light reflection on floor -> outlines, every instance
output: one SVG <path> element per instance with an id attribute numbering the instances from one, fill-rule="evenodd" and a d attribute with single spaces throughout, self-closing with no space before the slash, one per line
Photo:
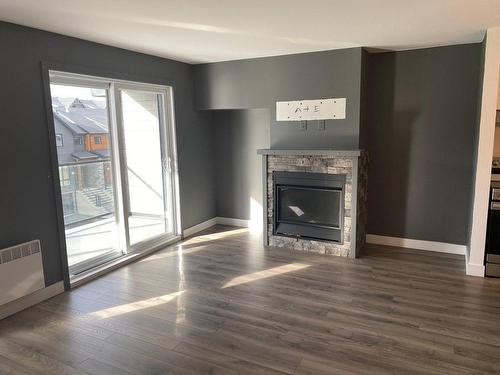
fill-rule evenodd
<path id="1" fill-rule="evenodd" d="M 174 245 L 165 250 L 152 255 L 139 261 L 139 263 L 146 262 L 178 256 L 180 256 L 195 253 L 203 250 L 207 248 L 210 242 L 230 237 L 236 235 L 249 232 L 248 228 L 237 228 L 239 229 L 234 229 L 192 237 L 185 240 L 180 244 Z"/>
<path id="2" fill-rule="evenodd" d="M 86 317 L 101 319 L 105 319 L 145 309 L 157 307 L 164 304 L 176 302 L 176 323 L 181 324 L 186 321 L 186 306 L 184 293 L 188 291 L 184 264 L 186 255 L 194 254 L 204 250 L 208 250 L 209 246 L 208 242 L 225 238 L 238 234 L 250 232 L 248 228 L 239 228 L 208 234 L 204 234 L 188 239 L 180 244 L 171 246 L 163 251 L 147 257 L 136 263 L 144 263 L 142 262 L 155 261 L 176 257 L 176 267 L 178 282 L 177 291 L 159 296 L 119 305 L 99 310 L 86 315 Z M 310 264 L 300 263 L 291 263 L 237 276 L 229 280 L 221 282 L 218 287 L 224 289 L 265 279 L 299 271 L 311 266 Z"/>
<path id="3" fill-rule="evenodd" d="M 66 243 L 69 267 L 92 258 L 101 256 L 112 251 L 115 246 L 117 235 L 117 227 L 113 218 L 105 218 L 98 222 L 77 227 L 66 230 Z M 164 221 L 160 218 L 137 216 L 130 216 L 129 221 L 131 238 L 136 242 L 140 239 L 150 238 L 164 232 Z"/>
<path id="4" fill-rule="evenodd" d="M 308 267 L 311 265 L 299 263 L 293 263 L 285 265 L 276 267 L 240 276 L 234 278 L 229 281 L 222 286 L 222 290 L 223 289 L 255 281 L 272 277 L 291 272 L 294 272 Z"/>
<path id="5" fill-rule="evenodd" d="M 186 319 L 186 307 L 183 294 L 188 291 L 185 287 L 187 287 L 184 272 L 183 257 L 181 252 L 178 259 L 178 269 L 179 275 L 178 287 L 179 291 L 160 296 L 119 305 L 107 308 L 90 313 L 85 317 L 90 317 L 100 319 L 106 319 L 140 310 L 159 306 L 176 300 L 176 324 L 182 324 Z M 310 267 L 310 264 L 294 263 L 276 267 L 256 272 L 239 276 L 232 279 L 224 284 L 221 289 L 229 288 L 244 284 L 301 270 Z"/>
<path id="6" fill-rule="evenodd" d="M 170 302 L 182 294 L 184 290 L 160 296 L 129 303 L 116 306 L 96 311 L 87 315 L 94 318 L 101 319 L 111 318 L 115 316 L 133 312 L 135 311 L 153 307 Z"/>
<path id="7" fill-rule="evenodd" d="M 182 248 L 182 245 L 180 245 L 174 249 L 173 249 L 168 252 L 157 253 L 138 261 L 138 263 L 143 263 L 163 259 L 190 254 L 198 252 L 206 249 L 209 245 L 201 245 L 193 248 L 185 249 Z"/>

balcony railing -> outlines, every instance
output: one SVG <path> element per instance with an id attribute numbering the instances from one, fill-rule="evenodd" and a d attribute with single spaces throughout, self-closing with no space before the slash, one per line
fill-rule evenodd
<path id="1" fill-rule="evenodd" d="M 70 226 L 79 225 L 85 222 L 94 220 L 97 218 L 113 214 L 115 210 L 114 207 L 112 174 L 110 161 L 93 161 L 95 162 L 76 163 L 68 164 L 59 166 L 59 170 L 65 226 Z"/>

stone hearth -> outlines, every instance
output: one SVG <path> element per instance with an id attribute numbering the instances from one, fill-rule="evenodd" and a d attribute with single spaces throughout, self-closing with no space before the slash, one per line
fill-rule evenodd
<path id="1" fill-rule="evenodd" d="M 359 249 L 364 244 L 366 216 L 367 172 L 367 156 L 365 152 L 357 150 L 353 151 L 319 150 L 261 150 L 257 152 L 263 156 L 263 193 L 265 206 L 264 229 L 264 245 L 269 246 L 285 247 L 295 250 L 347 257 L 355 257 Z M 273 173 L 276 171 L 320 173 L 342 175 L 346 177 L 345 189 L 343 242 L 337 242 L 288 237 L 273 234 L 274 197 L 273 186 Z"/>

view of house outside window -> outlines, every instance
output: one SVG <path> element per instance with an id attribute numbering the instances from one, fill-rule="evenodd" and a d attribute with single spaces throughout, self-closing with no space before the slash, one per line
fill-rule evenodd
<path id="1" fill-rule="evenodd" d="M 59 147 L 63 147 L 63 135 L 61 134 L 56 134 L 56 146 Z"/>
<path id="2" fill-rule="evenodd" d="M 51 84 L 52 103 L 59 167 L 63 200 L 65 224 L 70 226 L 114 213 L 114 206 L 112 188 L 112 177 L 108 144 L 109 131 L 106 95 L 105 90 L 99 90 L 88 88 Z"/>

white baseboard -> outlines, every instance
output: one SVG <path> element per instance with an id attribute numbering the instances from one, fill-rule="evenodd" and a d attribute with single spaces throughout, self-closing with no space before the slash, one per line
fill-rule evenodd
<path id="1" fill-rule="evenodd" d="M 224 217 L 216 217 L 216 220 L 217 224 L 222 225 L 234 226 L 239 227 L 248 227 L 250 226 L 249 222 L 251 222 L 248 220 L 240 219 Z"/>
<path id="2" fill-rule="evenodd" d="M 405 238 L 384 236 L 370 234 L 366 234 L 366 243 L 407 248 L 431 251 L 461 255 L 465 255 L 466 251 L 466 246 L 457 244 L 430 241 L 410 239 Z"/>
<path id="3" fill-rule="evenodd" d="M 188 237 L 193 235 L 217 224 L 216 217 L 214 217 L 210 219 L 198 224 L 183 230 L 183 237 Z"/>
<path id="4" fill-rule="evenodd" d="M 61 281 L 56 283 L 13 301 L 1 306 L 0 307 L 0 320 L 23 310 L 39 303 L 45 300 L 53 297 L 64 292 L 64 285 L 63 281 Z"/>
<path id="5" fill-rule="evenodd" d="M 232 218 L 224 217 L 214 217 L 210 219 L 198 224 L 188 228 L 183 231 L 183 237 L 188 237 L 200 232 L 217 224 L 222 225 L 232 226 L 239 227 L 250 227 L 250 221 L 248 220 Z"/>
<path id="6" fill-rule="evenodd" d="M 481 264 L 477 264 L 469 263 L 466 258 L 466 274 L 470 276 L 484 277 L 485 273 L 485 266 Z"/>

